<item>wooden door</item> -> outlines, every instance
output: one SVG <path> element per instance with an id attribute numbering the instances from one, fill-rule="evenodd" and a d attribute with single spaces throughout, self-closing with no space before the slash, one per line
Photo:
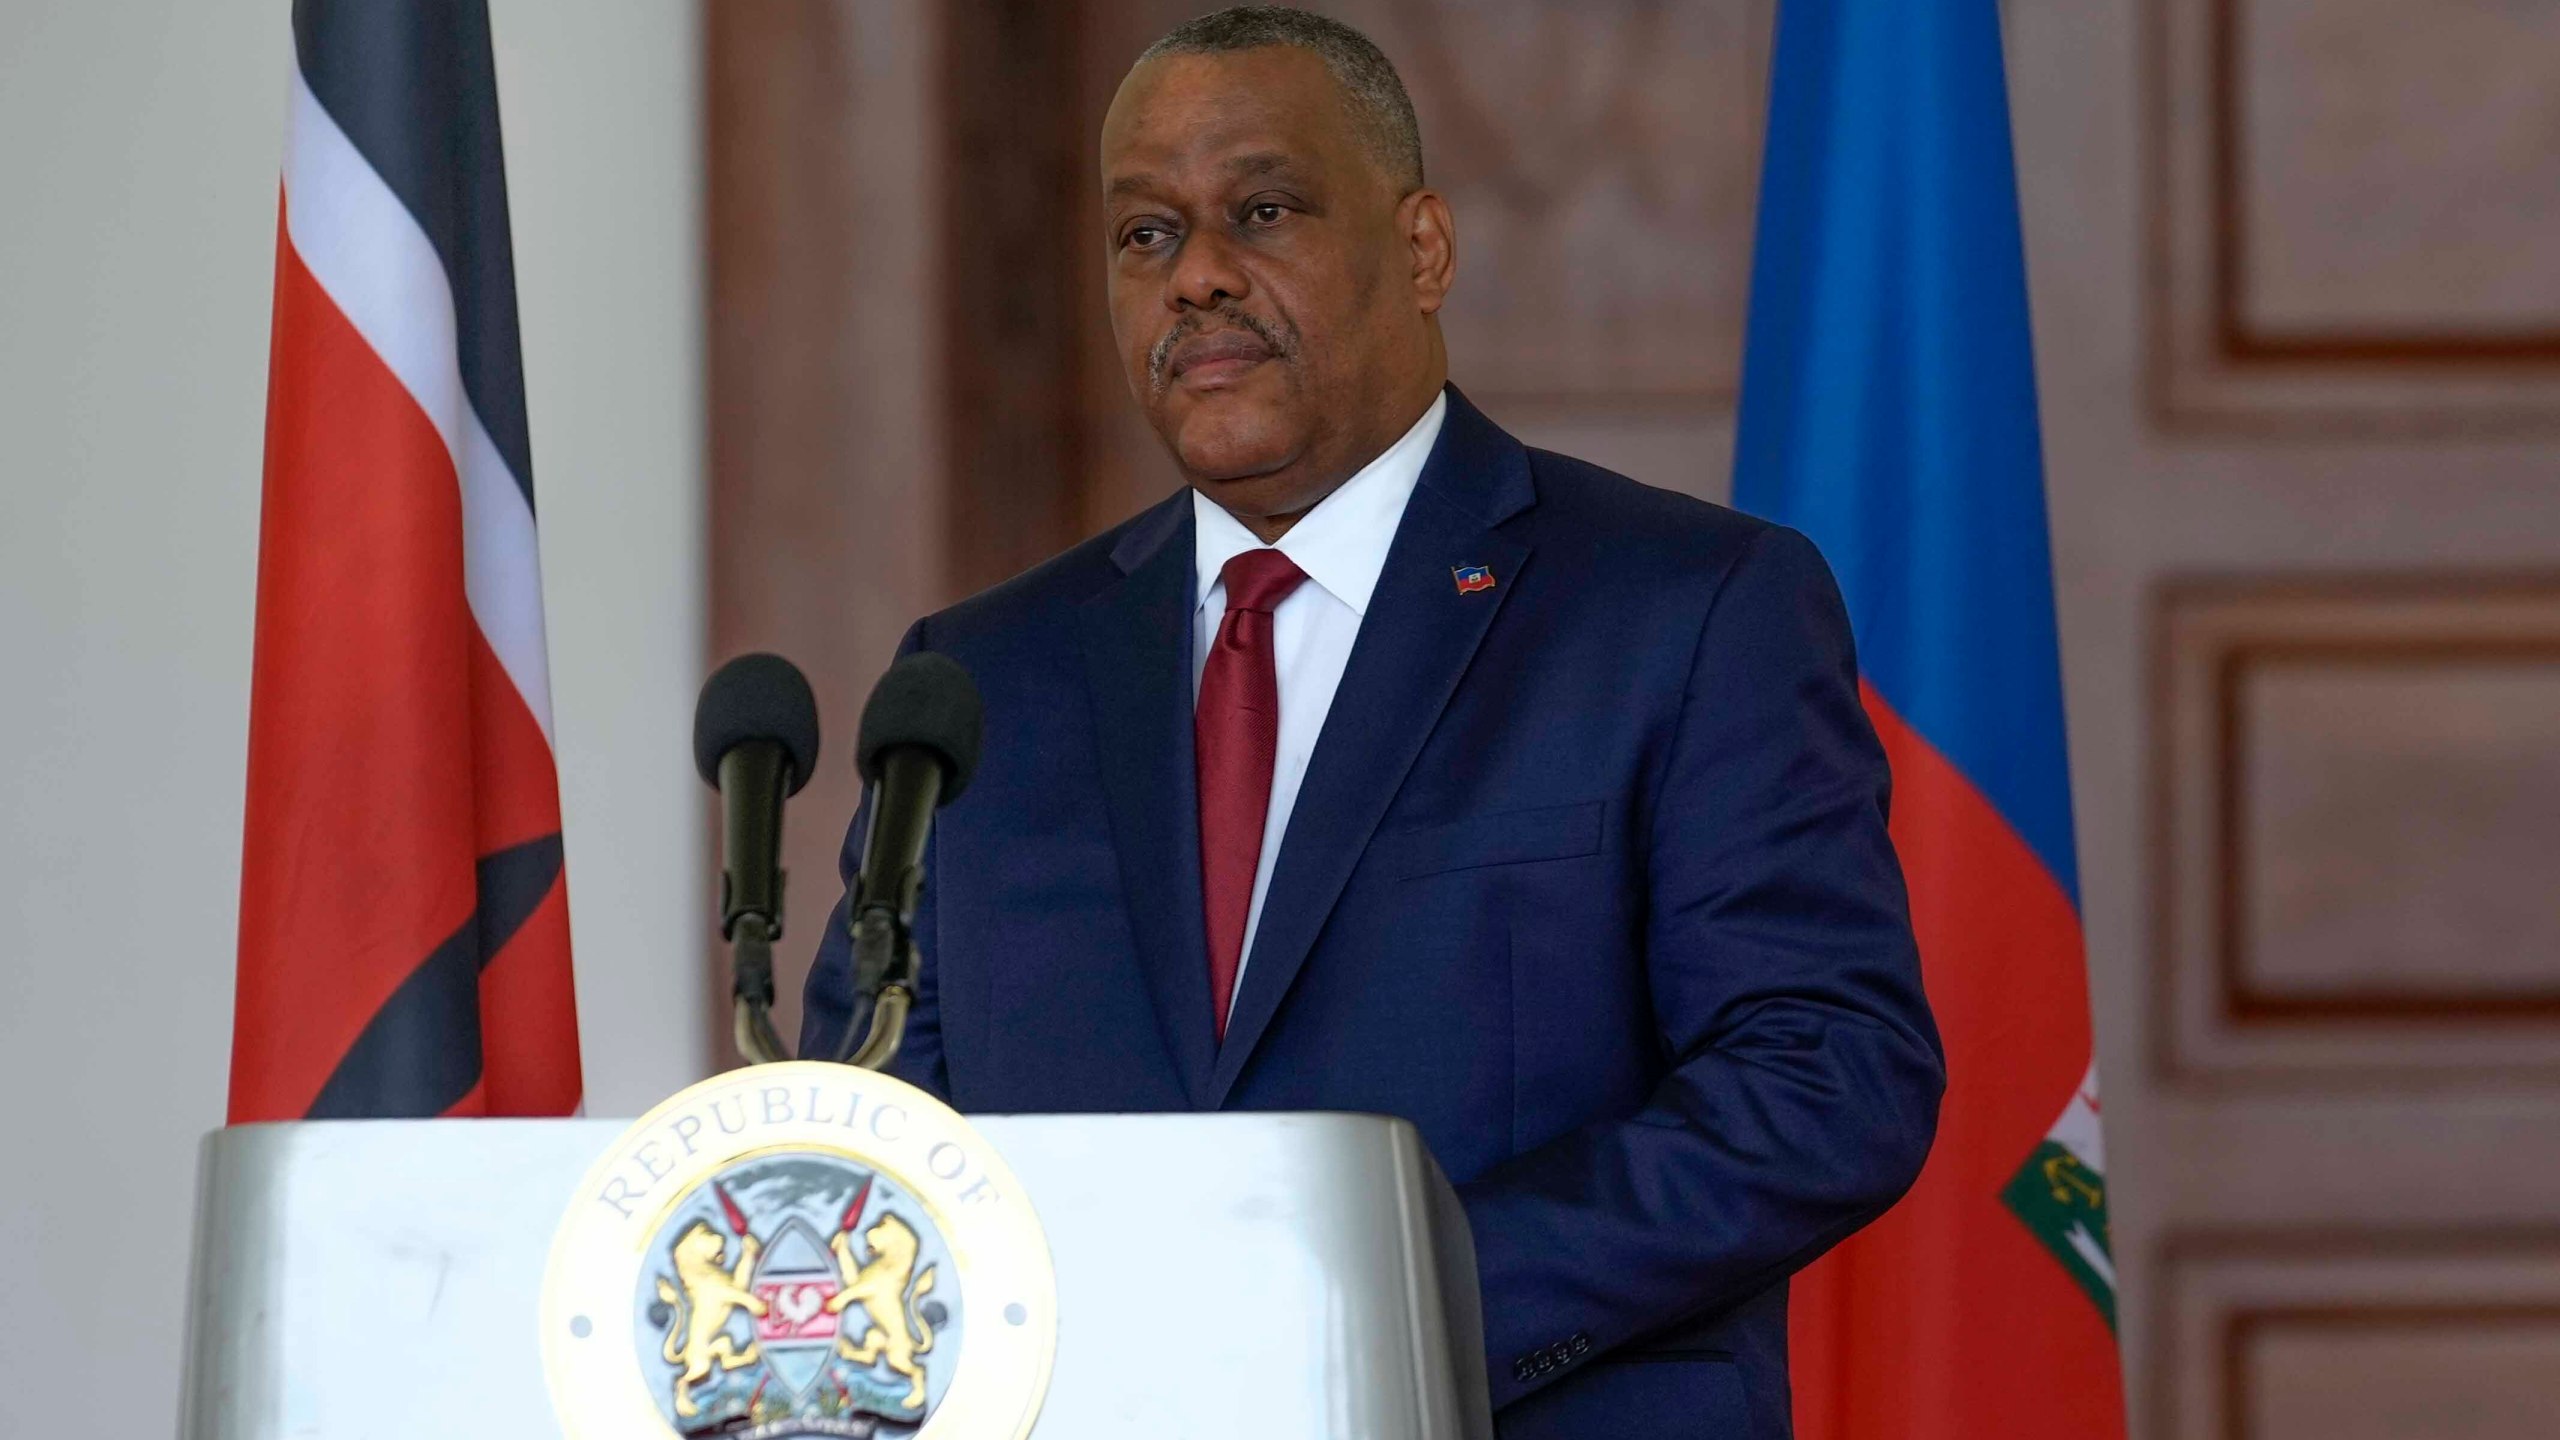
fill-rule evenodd
<path id="1" fill-rule="evenodd" d="M 2502 0 L 2115 0 L 2009 11 L 2062 602 L 2133 1400 L 2143 1435 L 2320 1440 L 2542 1436 L 2560 1426 L 2560 744 L 2560 7 Z"/>

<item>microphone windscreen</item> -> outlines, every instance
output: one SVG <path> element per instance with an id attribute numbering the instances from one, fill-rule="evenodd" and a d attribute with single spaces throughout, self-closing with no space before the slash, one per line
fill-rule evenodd
<path id="1" fill-rule="evenodd" d="M 945 772 L 941 801 L 955 799 L 968 784 L 979 758 L 984 714 L 979 693 L 965 668 L 939 653 L 920 651 L 905 656 L 892 665 L 875 687 L 861 718 L 858 743 L 860 769 L 866 780 L 877 781 L 882 760 L 890 749 L 911 745 L 930 749 L 941 758 Z"/>
<path id="2" fill-rule="evenodd" d="M 791 767 L 787 793 L 796 794 L 814 774 L 821 739 L 817 708 L 811 688 L 799 669 L 781 656 L 751 652 L 728 661 L 709 677 L 700 694 L 694 719 L 693 746 L 698 772 L 716 789 L 721 758 L 740 743 L 762 740 L 781 744 Z"/>

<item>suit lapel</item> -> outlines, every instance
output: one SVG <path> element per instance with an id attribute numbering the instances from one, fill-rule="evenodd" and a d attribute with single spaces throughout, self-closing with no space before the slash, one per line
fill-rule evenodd
<path id="1" fill-rule="evenodd" d="M 1223 1104 L 1304 963 L 1366 846 L 1515 583 L 1530 547 L 1494 528 L 1534 500 L 1525 451 L 1451 388 L 1442 431 L 1398 529 L 1290 816 L 1223 1046 L 1218 1049 L 1205 1103 Z M 1494 587 L 1461 594 L 1453 569 L 1489 565 Z M 1189 876 L 1197 893 L 1196 824 Z"/>
<path id="2" fill-rule="evenodd" d="M 1194 594 L 1190 499 L 1186 489 L 1141 519 L 1112 553 L 1125 578 L 1082 605 L 1079 618 L 1104 783 L 1138 963 L 1151 990 L 1164 1040 L 1194 1106 L 1200 1105 L 1214 1058 L 1199 862 L 1189 653 Z"/>

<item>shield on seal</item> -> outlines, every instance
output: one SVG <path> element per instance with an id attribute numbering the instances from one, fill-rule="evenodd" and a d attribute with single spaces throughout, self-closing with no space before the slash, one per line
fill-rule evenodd
<path id="1" fill-rule="evenodd" d="M 826 1365 L 840 1327 L 839 1317 L 826 1304 L 842 1287 L 839 1271 L 827 1248 L 804 1218 L 794 1215 L 770 1238 L 752 1278 L 753 1292 L 765 1302 L 766 1313 L 756 1321 L 757 1338 L 775 1378 L 797 1398 L 806 1397 Z"/>

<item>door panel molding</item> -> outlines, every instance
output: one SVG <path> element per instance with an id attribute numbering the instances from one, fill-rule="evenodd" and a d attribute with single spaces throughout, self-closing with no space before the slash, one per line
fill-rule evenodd
<path id="1" fill-rule="evenodd" d="M 2482 1078 L 2560 1075 L 2560 975 L 2537 958 L 2560 952 L 2560 903 L 2546 902 L 2549 854 L 2560 853 L 2560 762 L 2536 764 L 2545 719 L 2560 718 L 2560 576 L 2398 575 L 2181 579 L 2158 589 L 2153 623 L 2155 1063 L 2177 1081 L 2370 1084 L 2385 1077 Z M 2460 792 L 2505 743 L 2525 756 L 2507 795 Z M 2453 832 L 2449 870 L 2404 855 L 2420 818 Z M 2482 915 L 2483 933 L 2463 928 L 2482 899 L 2521 897 L 2513 914 Z M 2311 952 L 2268 955 L 2269 911 L 2287 913 L 2273 927 Z M 2399 931 L 2443 930 L 2474 943 L 2446 946 L 2397 939 Z M 2297 813 L 2270 826 L 2252 814 L 2272 793 Z M 2549 930 L 2512 933 L 2517 914 Z M 2550 787 L 2550 812 L 2524 802 Z M 2270 900 L 2269 870 L 2290 890 Z M 2271 717 L 2293 728 L 2270 736 Z"/>

